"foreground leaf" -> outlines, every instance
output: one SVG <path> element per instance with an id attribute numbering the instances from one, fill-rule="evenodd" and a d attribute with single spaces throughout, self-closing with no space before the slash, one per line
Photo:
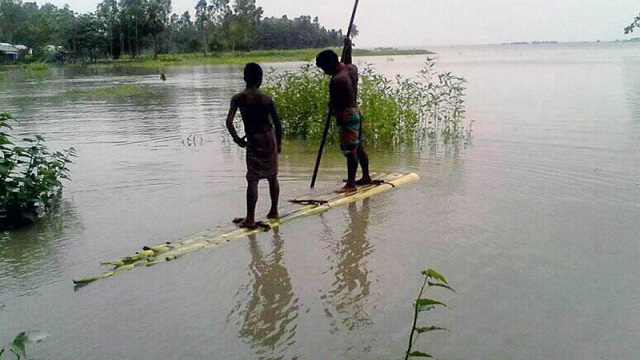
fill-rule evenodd
<path id="1" fill-rule="evenodd" d="M 448 307 L 444 303 L 434 300 L 426 298 L 421 298 L 423 299 L 418 299 L 416 302 L 416 306 L 419 312 L 420 311 L 427 311 L 439 305 L 441 306 Z"/>
<path id="2" fill-rule="evenodd" d="M 434 326 L 430 326 L 426 327 L 422 327 L 416 328 L 416 330 L 418 333 L 422 333 L 426 332 L 442 330 L 446 331 L 447 329 L 442 327 Z"/>
<path id="3" fill-rule="evenodd" d="M 419 357 L 434 358 L 434 357 L 426 353 L 418 351 L 414 351 L 410 353 L 409 352 L 409 356 L 414 357 Z"/>
<path id="4" fill-rule="evenodd" d="M 445 277 L 436 271 L 432 269 L 428 269 L 424 271 L 421 273 L 429 278 L 437 280 L 447 284 Z"/>
<path id="5" fill-rule="evenodd" d="M 446 284 L 440 283 L 427 282 L 429 286 L 433 286 L 445 288 L 455 293 L 456 292 L 453 288 Z"/>
<path id="6" fill-rule="evenodd" d="M 15 353 L 19 360 L 23 358 L 26 359 L 26 353 L 25 344 L 28 340 L 28 335 L 27 337 L 26 332 L 22 332 L 16 336 L 11 345 L 11 350 Z"/>

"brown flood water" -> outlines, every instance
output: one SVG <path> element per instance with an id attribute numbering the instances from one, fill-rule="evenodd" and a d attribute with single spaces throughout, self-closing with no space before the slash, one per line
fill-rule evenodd
<path id="1" fill-rule="evenodd" d="M 244 153 L 230 141 L 223 124 L 230 96 L 242 87 L 240 66 L 207 66 L 166 69 L 167 81 L 162 83 L 156 70 L 88 71 L 54 70 L 44 78 L 11 74 L 12 82 L 0 88 L 0 111 L 12 112 L 21 122 L 15 129 L 20 134 L 41 133 L 52 148 L 75 146 L 79 153 L 58 214 L 28 229 L 5 233 L 0 240 L 0 345 L 8 344 L 18 332 L 29 330 L 44 340 L 26 347 L 32 359 L 403 359 L 412 319 L 412 305 L 422 280 L 420 271 L 431 266 L 444 274 L 458 293 L 434 292 L 432 296 L 451 305 L 448 310 L 423 314 L 420 323 L 445 325 L 450 331 L 420 336 L 416 348 L 444 359 L 635 359 L 640 351 L 640 274 L 637 263 L 640 247 L 640 43 L 562 45 L 456 47 L 439 49 L 438 68 L 468 79 L 467 113 L 475 121 L 473 142 L 465 148 L 418 152 L 384 149 L 369 149 L 373 171 L 418 172 L 422 180 L 367 200 L 285 224 L 279 230 L 237 240 L 157 266 L 133 270 L 74 291 L 71 279 L 100 271 L 99 262 L 118 259 L 146 245 L 154 245 L 210 229 L 226 229 L 234 217 L 244 215 Z M 280 176 L 283 201 L 307 193 L 317 145 L 288 142 L 284 146 Z M 154 96 L 92 100 L 62 100 L 54 95 L 73 89 L 108 87 L 114 84 L 143 83 L 160 89 Z M 416 74 L 425 57 L 358 58 L 359 64 L 370 63 L 387 76 Z M 335 145 L 326 149 L 317 187 L 334 188 L 344 175 L 344 160 Z M 258 214 L 268 211 L 268 187 L 261 183 Z M 294 70 L 299 63 L 265 65 Z"/>

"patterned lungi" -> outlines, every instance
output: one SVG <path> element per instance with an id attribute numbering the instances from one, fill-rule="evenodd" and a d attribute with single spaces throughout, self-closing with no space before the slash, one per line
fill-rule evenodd
<path id="1" fill-rule="evenodd" d="M 336 115 L 336 121 L 339 131 L 340 148 L 345 157 L 351 153 L 355 153 L 360 145 L 362 137 L 362 116 L 359 111 L 351 112 L 351 113 Z"/>
<path id="2" fill-rule="evenodd" d="M 277 175 L 278 171 L 278 157 L 277 146 L 274 127 L 262 132 L 247 136 L 248 145 L 247 146 L 246 159 L 247 171 L 246 176 L 247 180 L 256 180 L 268 178 Z"/>

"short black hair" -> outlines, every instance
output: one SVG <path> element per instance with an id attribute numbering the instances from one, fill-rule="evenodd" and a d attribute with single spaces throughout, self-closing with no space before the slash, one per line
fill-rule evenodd
<path id="1" fill-rule="evenodd" d="M 332 50 L 328 49 L 329 50 L 324 50 L 319 53 L 316 57 L 316 64 L 319 66 L 324 67 L 322 66 L 328 65 L 329 67 L 334 66 L 339 63 L 338 57 L 336 53 Z"/>
<path id="2" fill-rule="evenodd" d="M 261 67 L 256 63 L 251 62 L 246 64 L 244 68 L 244 79 L 248 85 L 259 85 L 262 83 L 263 75 L 263 71 Z"/>

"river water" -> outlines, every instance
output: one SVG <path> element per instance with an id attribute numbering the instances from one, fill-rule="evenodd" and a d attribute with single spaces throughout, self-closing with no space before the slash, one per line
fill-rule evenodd
<path id="1" fill-rule="evenodd" d="M 45 338 L 26 347 L 32 359 L 403 359 L 413 317 L 412 303 L 422 282 L 421 270 L 432 267 L 442 273 L 457 292 L 435 291 L 427 295 L 449 304 L 447 309 L 421 314 L 419 325 L 440 324 L 450 331 L 422 335 L 414 347 L 443 359 L 635 359 L 640 352 L 640 277 L 637 265 L 640 249 L 640 43 L 601 43 L 597 44 L 514 45 L 437 48 L 438 69 L 467 78 L 467 118 L 474 121 L 472 142 L 465 147 L 414 152 L 370 148 L 371 170 L 417 172 L 422 179 L 382 195 L 283 225 L 279 230 L 236 240 L 149 268 L 138 268 L 75 290 L 70 279 L 99 272 L 101 261 L 118 259 L 137 250 L 207 230 L 225 230 L 233 217 L 244 215 L 244 153 L 230 141 L 223 124 L 230 96 L 243 87 L 239 66 L 167 67 L 167 82 L 160 81 L 158 70 L 53 70 L 45 76 L 7 74 L 10 83 L 0 88 L 0 107 L 22 121 L 14 128 L 18 135 L 40 133 L 54 150 L 74 145 L 78 153 L 60 210 L 48 219 L 28 229 L 5 233 L 0 240 L 0 345 L 8 344 L 18 332 L 28 330 Z M 285 142 L 280 173 L 282 201 L 307 193 L 317 145 Z M 130 83 L 144 83 L 156 89 L 153 96 L 61 99 L 61 93 Z M 424 63 L 424 56 L 357 58 L 359 66 L 369 62 L 386 75 L 414 76 Z M 326 150 L 317 186 L 323 189 L 336 187 L 344 174 L 344 161 L 335 144 Z M 268 212 L 268 190 L 261 184 L 258 215 Z M 268 64 L 279 70 L 296 68 L 300 63 Z"/>

